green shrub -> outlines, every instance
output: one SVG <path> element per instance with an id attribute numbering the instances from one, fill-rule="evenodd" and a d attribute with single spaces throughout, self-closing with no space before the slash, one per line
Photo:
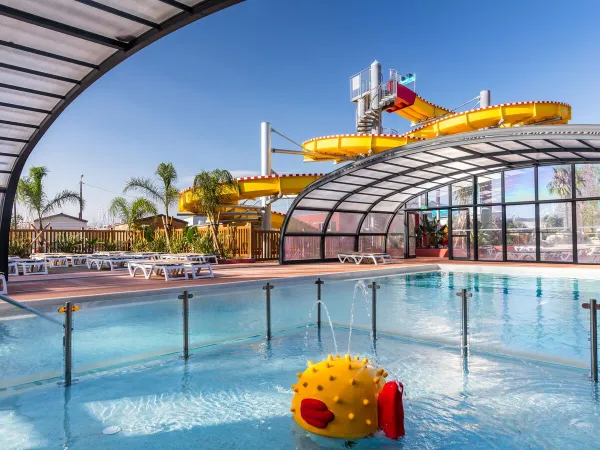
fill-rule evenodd
<path id="1" fill-rule="evenodd" d="M 132 250 L 135 252 L 148 252 L 150 247 L 150 243 L 145 239 L 141 238 L 136 240 L 132 243 Z"/>
<path id="2" fill-rule="evenodd" d="M 193 226 L 189 227 L 186 227 L 185 234 L 186 242 L 189 244 L 193 244 L 194 241 L 198 235 L 197 230 L 197 228 Z"/>
<path id="3" fill-rule="evenodd" d="M 194 252 L 198 253 L 211 254 L 215 254 L 216 252 L 211 234 L 210 233 L 206 233 L 197 236 L 192 243 L 192 248 Z"/>
<path id="4" fill-rule="evenodd" d="M 9 244 L 9 256 L 18 256 L 22 258 L 30 257 L 29 256 L 31 253 L 31 240 L 18 240 L 16 241 L 11 241 Z"/>
<path id="5" fill-rule="evenodd" d="M 103 245 L 102 246 L 104 251 L 114 251 L 118 250 L 118 243 L 111 240 L 110 241 L 102 242 L 99 243 Z"/>
<path id="6" fill-rule="evenodd" d="M 155 252 L 168 252 L 169 250 L 165 239 L 164 236 L 160 236 L 148 243 L 148 251 Z"/>
<path id="7" fill-rule="evenodd" d="M 62 233 L 54 243 L 54 247 L 55 251 L 63 253 L 75 253 L 81 250 L 82 239 L 77 238 L 74 236 L 69 236 Z"/>

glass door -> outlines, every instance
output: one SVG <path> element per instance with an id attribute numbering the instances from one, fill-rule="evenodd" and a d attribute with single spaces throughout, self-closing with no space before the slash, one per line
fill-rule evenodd
<path id="1" fill-rule="evenodd" d="M 471 222 L 471 208 L 461 208 L 452 210 L 452 232 L 451 241 L 453 259 L 462 259 L 467 260 L 472 259 L 471 244 L 472 225 Z"/>
<path id="2" fill-rule="evenodd" d="M 408 240 L 407 253 L 406 258 L 416 258 L 416 245 L 417 241 L 415 228 L 416 228 L 418 221 L 417 215 L 420 214 L 417 212 L 406 212 L 406 221 L 405 223 L 407 228 L 406 232 L 406 236 L 408 236 Z"/>

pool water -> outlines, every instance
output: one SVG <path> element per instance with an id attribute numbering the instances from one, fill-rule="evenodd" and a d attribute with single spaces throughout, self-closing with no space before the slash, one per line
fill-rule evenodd
<path id="1" fill-rule="evenodd" d="M 147 294 L 132 298 L 83 303 L 74 318 L 74 370 L 79 381 L 70 388 L 57 387 L 63 364 L 62 327 L 34 316 L 0 317 L 0 448 L 210 448 L 440 448 L 594 448 L 600 431 L 600 395 L 588 378 L 589 313 L 580 306 L 600 290 L 599 280 L 441 271 L 391 276 L 365 280 L 326 281 L 323 287 L 323 326 L 320 332 L 314 327 L 316 287 L 312 282 L 274 281 L 271 304 L 273 340 L 265 343 L 265 293 L 260 284 L 230 286 L 211 291 L 194 290 L 190 306 L 190 344 L 194 354 L 187 364 L 179 358 L 182 346 L 182 305 L 176 294 Z M 391 375 L 405 383 L 407 436 L 396 443 L 379 436 L 354 443 L 317 439 L 296 428 L 290 415 L 291 385 L 308 359 L 317 360 L 337 351 L 351 351 L 375 358 Z M 469 338 L 471 354 L 467 361 L 460 356 L 461 302 L 455 291 L 469 289 Z M 377 348 L 373 350 L 369 334 L 372 291 L 365 286 L 374 280 L 381 286 L 377 291 Z M 337 338 L 335 343 L 325 319 L 330 314 Z M 114 425 L 122 430 L 109 437 L 101 430 Z M 45 311 L 58 317 L 53 306 Z M 350 344 L 349 325 L 354 327 Z"/>
<path id="2" fill-rule="evenodd" d="M 584 368 L 589 366 L 589 314 L 580 304 L 600 292 L 600 280 L 590 280 L 449 272 L 432 272 L 378 278 L 377 323 L 379 333 L 458 346 L 460 338 L 461 303 L 455 292 L 464 287 L 473 293 L 469 308 L 469 338 L 471 348 L 532 359 L 556 362 Z M 135 302 L 121 303 L 112 301 L 84 303 L 74 317 L 74 370 L 80 373 L 179 352 L 182 346 L 182 306 L 176 294 L 136 298 Z M 0 388 L 60 376 L 63 362 L 62 327 L 34 316 L 20 319 L 0 319 Z M 244 288 L 222 289 L 222 294 L 196 292 L 190 304 L 190 344 L 192 348 L 252 337 L 265 334 L 265 300 L 262 285 Z M 311 323 L 316 320 L 315 285 L 307 282 L 300 285 L 273 281 L 271 309 L 273 331 L 306 326 L 312 309 Z M 323 299 L 335 324 L 347 328 L 352 320 L 356 328 L 370 328 L 370 291 L 366 300 L 359 289 L 352 309 L 356 280 L 326 282 L 323 286 Z"/>
<path id="3" fill-rule="evenodd" d="M 380 437 L 352 442 L 313 439 L 294 425 L 289 408 L 293 392 L 289 385 L 296 381 L 296 372 L 304 369 L 307 357 L 315 361 L 326 357 L 333 345 L 330 333 L 310 328 L 307 335 L 304 330 L 277 333 L 270 343 L 258 338 L 196 350 L 187 363 L 177 358 L 163 358 L 136 365 L 81 377 L 77 383 L 66 389 L 49 382 L 33 387 L 6 390 L 0 393 L 0 448 L 139 449 L 187 448 L 194 449 L 317 449 L 321 444 L 334 448 L 404 448 L 408 449 L 469 448 L 479 449 L 500 448 L 595 448 L 600 430 L 600 396 L 589 381 L 585 370 L 492 355 L 474 351 L 465 364 L 456 348 L 384 336 L 377 340 L 376 357 L 381 366 L 405 385 L 406 436 L 397 442 Z M 352 339 L 353 354 L 372 354 L 368 333 L 355 332 Z M 336 329 L 339 345 L 347 345 L 347 330 Z M 116 425 L 122 430 L 114 435 L 103 435 L 102 429 Z"/>

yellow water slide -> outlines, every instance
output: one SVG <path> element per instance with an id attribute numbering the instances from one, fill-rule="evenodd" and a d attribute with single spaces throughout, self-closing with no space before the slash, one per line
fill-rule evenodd
<path id="1" fill-rule="evenodd" d="M 412 121 L 415 128 L 401 135 L 377 134 L 349 134 L 319 137 L 303 142 L 304 161 L 330 161 L 339 162 L 348 157 L 352 158 L 376 154 L 421 140 L 490 128 L 519 126 L 541 124 L 565 124 L 571 119 L 571 107 L 566 103 L 547 101 L 533 101 L 502 104 L 455 113 L 429 102 L 404 86 L 398 84 L 398 93 L 392 105 L 385 109 L 388 113 L 394 112 Z"/>
<path id="2" fill-rule="evenodd" d="M 287 174 L 236 178 L 237 187 L 228 189 L 222 197 L 221 217 L 239 218 L 240 222 L 245 218 L 254 218 L 260 216 L 258 208 L 238 203 L 242 201 L 265 197 L 291 195 L 297 195 L 310 184 L 324 175 L 323 174 Z M 199 208 L 198 195 L 191 186 L 179 193 L 178 207 L 179 213 L 203 215 L 203 211 Z M 272 214 L 272 228 L 280 228 L 284 218 L 284 214 Z"/>

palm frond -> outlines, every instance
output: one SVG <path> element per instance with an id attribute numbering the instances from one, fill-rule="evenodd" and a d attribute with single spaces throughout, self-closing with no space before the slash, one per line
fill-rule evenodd
<path id="1" fill-rule="evenodd" d="M 163 196 L 161 190 L 151 179 L 134 177 L 127 182 L 123 192 L 126 193 L 132 190 L 139 192 L 156 201 L 162 201 Z"/>
<path id="2" fill-rule="evenodd" d="M 43 216 L 44 215 L 48 214 L 60 208 L 67 204 L 78 204 L 83 206 L 84 202 L 77 192 L 72 191 L 68 190 L 64 190 L 58 193 L 57 193 L 55 197 L 44 205 L 41 211 Z"/>

